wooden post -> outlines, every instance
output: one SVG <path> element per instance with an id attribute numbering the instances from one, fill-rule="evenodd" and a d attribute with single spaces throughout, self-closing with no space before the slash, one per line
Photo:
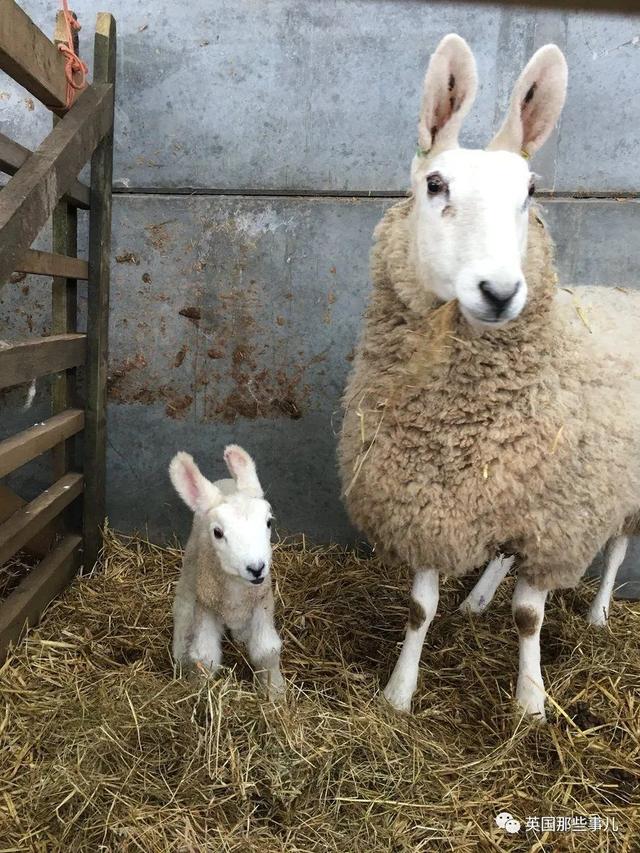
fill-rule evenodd
<path id="1" fill-rule="evenodd" d="M 52 334 L 77 333 L 77 282 L 75 278 L 54 276 L 52 284 Z M 62 198 L 52 215 L 52 252 L 75 258 L 77 254 L 77 209 Z M 52 384 L 52 415 L 57 415 L 75 406 L 76 392 L 76 369 L 69 369 L 55 378 Z M 75 437 L 71 435 L 52 449 L 51 454 L 54 481 L 75 468 L 76 444 Z M 65 510 L 63 520 L 65 530 L 77 533 L 81 532 L 80 504 L 74 504 Z M 66 43 L 66 28 L 64 11 L 57 11 L 54 44 Z M 54 115 L 53 124 L 54 128 L 58 120 Z"/>
<path id="2" fill-rule="evenodd" d="M 84 513 L 84 570 L 91 570 L 98 556 L 101 544 L 101 533 L 106 514 L 105 493 L 106 467 L 106 389 L 108 365 L 108 346 L 112 181 L 113 151 L 113 125 L 111 130 L 102 140 L 95 150 L 91 162 L 88 306 L 87 334 L 86 413 L 84 442 L 85 474 Z M 116 68 L 116 27 L 114 18 L 109 13 L 98 13 L 97 18 L 94 52 L 94 84 L 115 84 Z"/>

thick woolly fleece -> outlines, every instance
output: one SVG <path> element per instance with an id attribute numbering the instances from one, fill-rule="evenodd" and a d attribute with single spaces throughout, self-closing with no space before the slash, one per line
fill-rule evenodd
<path id="1" fill-rule="evenodd" d="M 255 586 L 224 572 L 220 565 L 210 540 L 209 523 L 205 516 L 195 515 L 192 530 L 185 549 L 181 574 L 176 590 L 176 599 L 193 599 L 194 593 L 198 601 L 208 609 L 229 629 L 239 631 L 246 627 L 257 604 L 261 603 L 268 608 L 273 609 L 273 595 L 269 576 L 262 585 Z"/>
<path id="2" fill-rule="evenodd" d="M 412 259 L 413 199 L 392 206 L 376 229 L 372 261 L 373 290 L 352 372 L 343 398 L 344 418 L 339 448 L 340 467 L 349 515 L 387 560 L 404 560 L 413 570 L 435 568 L 445 574 L 462 575 L 478 567 L 498 552 L 519 554 L 519 571 L 535 586 L 546 589 L 574 586 L 611 535 L 635 529 L 640 502 L 640 384 L 632 353 L 626 362 L 611 341 L 612 313 L 630 312 L 640 322 L 640 298 L 597 287 L 593 302 L 605 306 L 609 333 L 597 334 L 582 322 L 570 295 L 557 292 L 552 242 L 537 210 L 531 210 L 525 273 L 529 289 L 528 304 L 518 319 L 502 329 L 475 333 L 453 304 L 441 308 L 417 279 Z M 639 336 L 635 337 L 635 364 L 640 356 Z M 449 322 L 443 335 L 442 316 Z"/>

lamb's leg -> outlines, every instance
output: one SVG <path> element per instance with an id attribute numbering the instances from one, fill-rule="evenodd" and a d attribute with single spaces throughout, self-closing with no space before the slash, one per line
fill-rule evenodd
<path id="1" fill-rule="evenodd" d="M 605 568 L 602 575 L 599 589 L 590 609 L 588 616 L 588 623 L 595 626 L 605 626 L 608 619 L 610 603 L 614 585 L 618 570 L 625 557 L 629 540 L 627 536 L 619 536 L 610 540 L 606 547 L 605 558 Z"/>
<path id="2" fill-rule="evenodd" d="M 436 613 L 439 596 L 439 574 L 437 570 L 417 571 L 413 582 L 407 627 L 400 655 L 384 692 L 385 699 L 398 711 L 409 711 L 412 697 L 417 685 L 418 672 L 421 653 L 427 630 Z"/>
<path id="3" fill-rule="evenodd" d="M 188 652 L 193 634 L 194 611 L 196 602 L 195 595 L 184 595 L 178 586 L 178 591 L 173 603 L 173 636 L 172 651 L 174 660 L 178 663 L 184 664 L 189 662 Z"/>
<path id="4" fill-rule="evenodd" d="M 248 655 L 258 679 L 266 689 L 270 698 L 274 699 L 284 694 L 285 684 L 280 669 L 280 661 L 281 641 L 274 624 L 273 609 L 268 603 L 262 603 L 254 610 L 248 630 L 243 639 L 246 643 Z"/>
<path id="5" fill-rule="evenodd" d="M 191 662 L 208 671 L 208 674 L 214 674 L 220 665 L 222 657 L 222 639 L 224 631 L 224 625 L 211 611 L 196 601 L 193 613 L 192 637 L 188 650 L 188 658 Z"/>
<path id="6" fill-rule="evenodd" d="M 516 699 L 525 712 L 530 715 L 536 715 L 542 720 L 546 719 L 544 710 L 545 692 L 540 663 L 540 632 L 544 616 L 544 610 L 547 590 L 539 590 L 529 584 L 525 578 L 519 577 L 516 583 L 512 600 L 512 612 L 519 636 L 519 671 L 517 684 Z"/>
<path id="7" fill-rule="evenodd" d="M 471 591 L 459 607 L 460 611 L 471 613 L 482 613 L 491 602 L 499 585 L 513 566 L 515 557 L 500 554 L 492 559 Z"/>

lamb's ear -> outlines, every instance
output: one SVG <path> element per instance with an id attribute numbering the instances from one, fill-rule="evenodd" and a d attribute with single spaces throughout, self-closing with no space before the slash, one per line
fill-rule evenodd
<path id="1" fill-rule="evenodd" d="M 230 445 L 225 448 L 224 455 L 224 459 L 231 475 L 236 482 L 237 488 L 255 497 L 263 497 L 263 491 L 258 478 L 255 464 L 251 456 L 242 448 L 237 445 Z"/>
<path id="2" fill-rule="evenodd" d="M 204 477 L 190 454 L 183 452 L 178 452 L 173 458 L 169 467 L 169 473 L 172 484 L 182 499 L 193 512 L 202 512 L 222 501 L 222 495 L 217 487 Z"/>
<path id="3" fill-rule="evenodd" d="M 488 146 L 488 150 L 505 150 L 522 154 L 527 157 L 532 156 L 546 141 L 559 117 L 565 101 L 568 75 L 567 64 L 562 51 L 555 44 L 548 44 L 538 50 L 526 66 L 515 85 L 507 115 L 501 128 Z"/>
<path id="4" fill-rule="evenodd" d="M 419 144 L 424 153 L 458 147 L 458 136 L 462 122 L 469 110 L 475 98 L 477 87 L 477 75 L 475 59 L 466 41 L 456 34 L 449 34 L 441 40 L 436 50 L 431 57 L 424 81 L 422 105 L 418 129 Z"/>

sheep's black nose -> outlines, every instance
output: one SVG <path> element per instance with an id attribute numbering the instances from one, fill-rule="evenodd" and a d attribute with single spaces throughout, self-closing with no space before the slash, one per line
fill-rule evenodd
<path id="1" fill-rule="evenodd" d="M 488 281 L 479 281 L 478 286 L 484 297 L 491 307 L 497 318 L 503 313 L 518 291 L 521 285 L 520 281 L 516 282 L 510 291 L 506 293 Z"/>
<path id="2" fill-rule="evenodd" d="M 265 562 L 259 562 L 261 563 L 251 564 L 247 566 L 247 572 L 257 579 L 261 576 L 265 568 Z"/>

